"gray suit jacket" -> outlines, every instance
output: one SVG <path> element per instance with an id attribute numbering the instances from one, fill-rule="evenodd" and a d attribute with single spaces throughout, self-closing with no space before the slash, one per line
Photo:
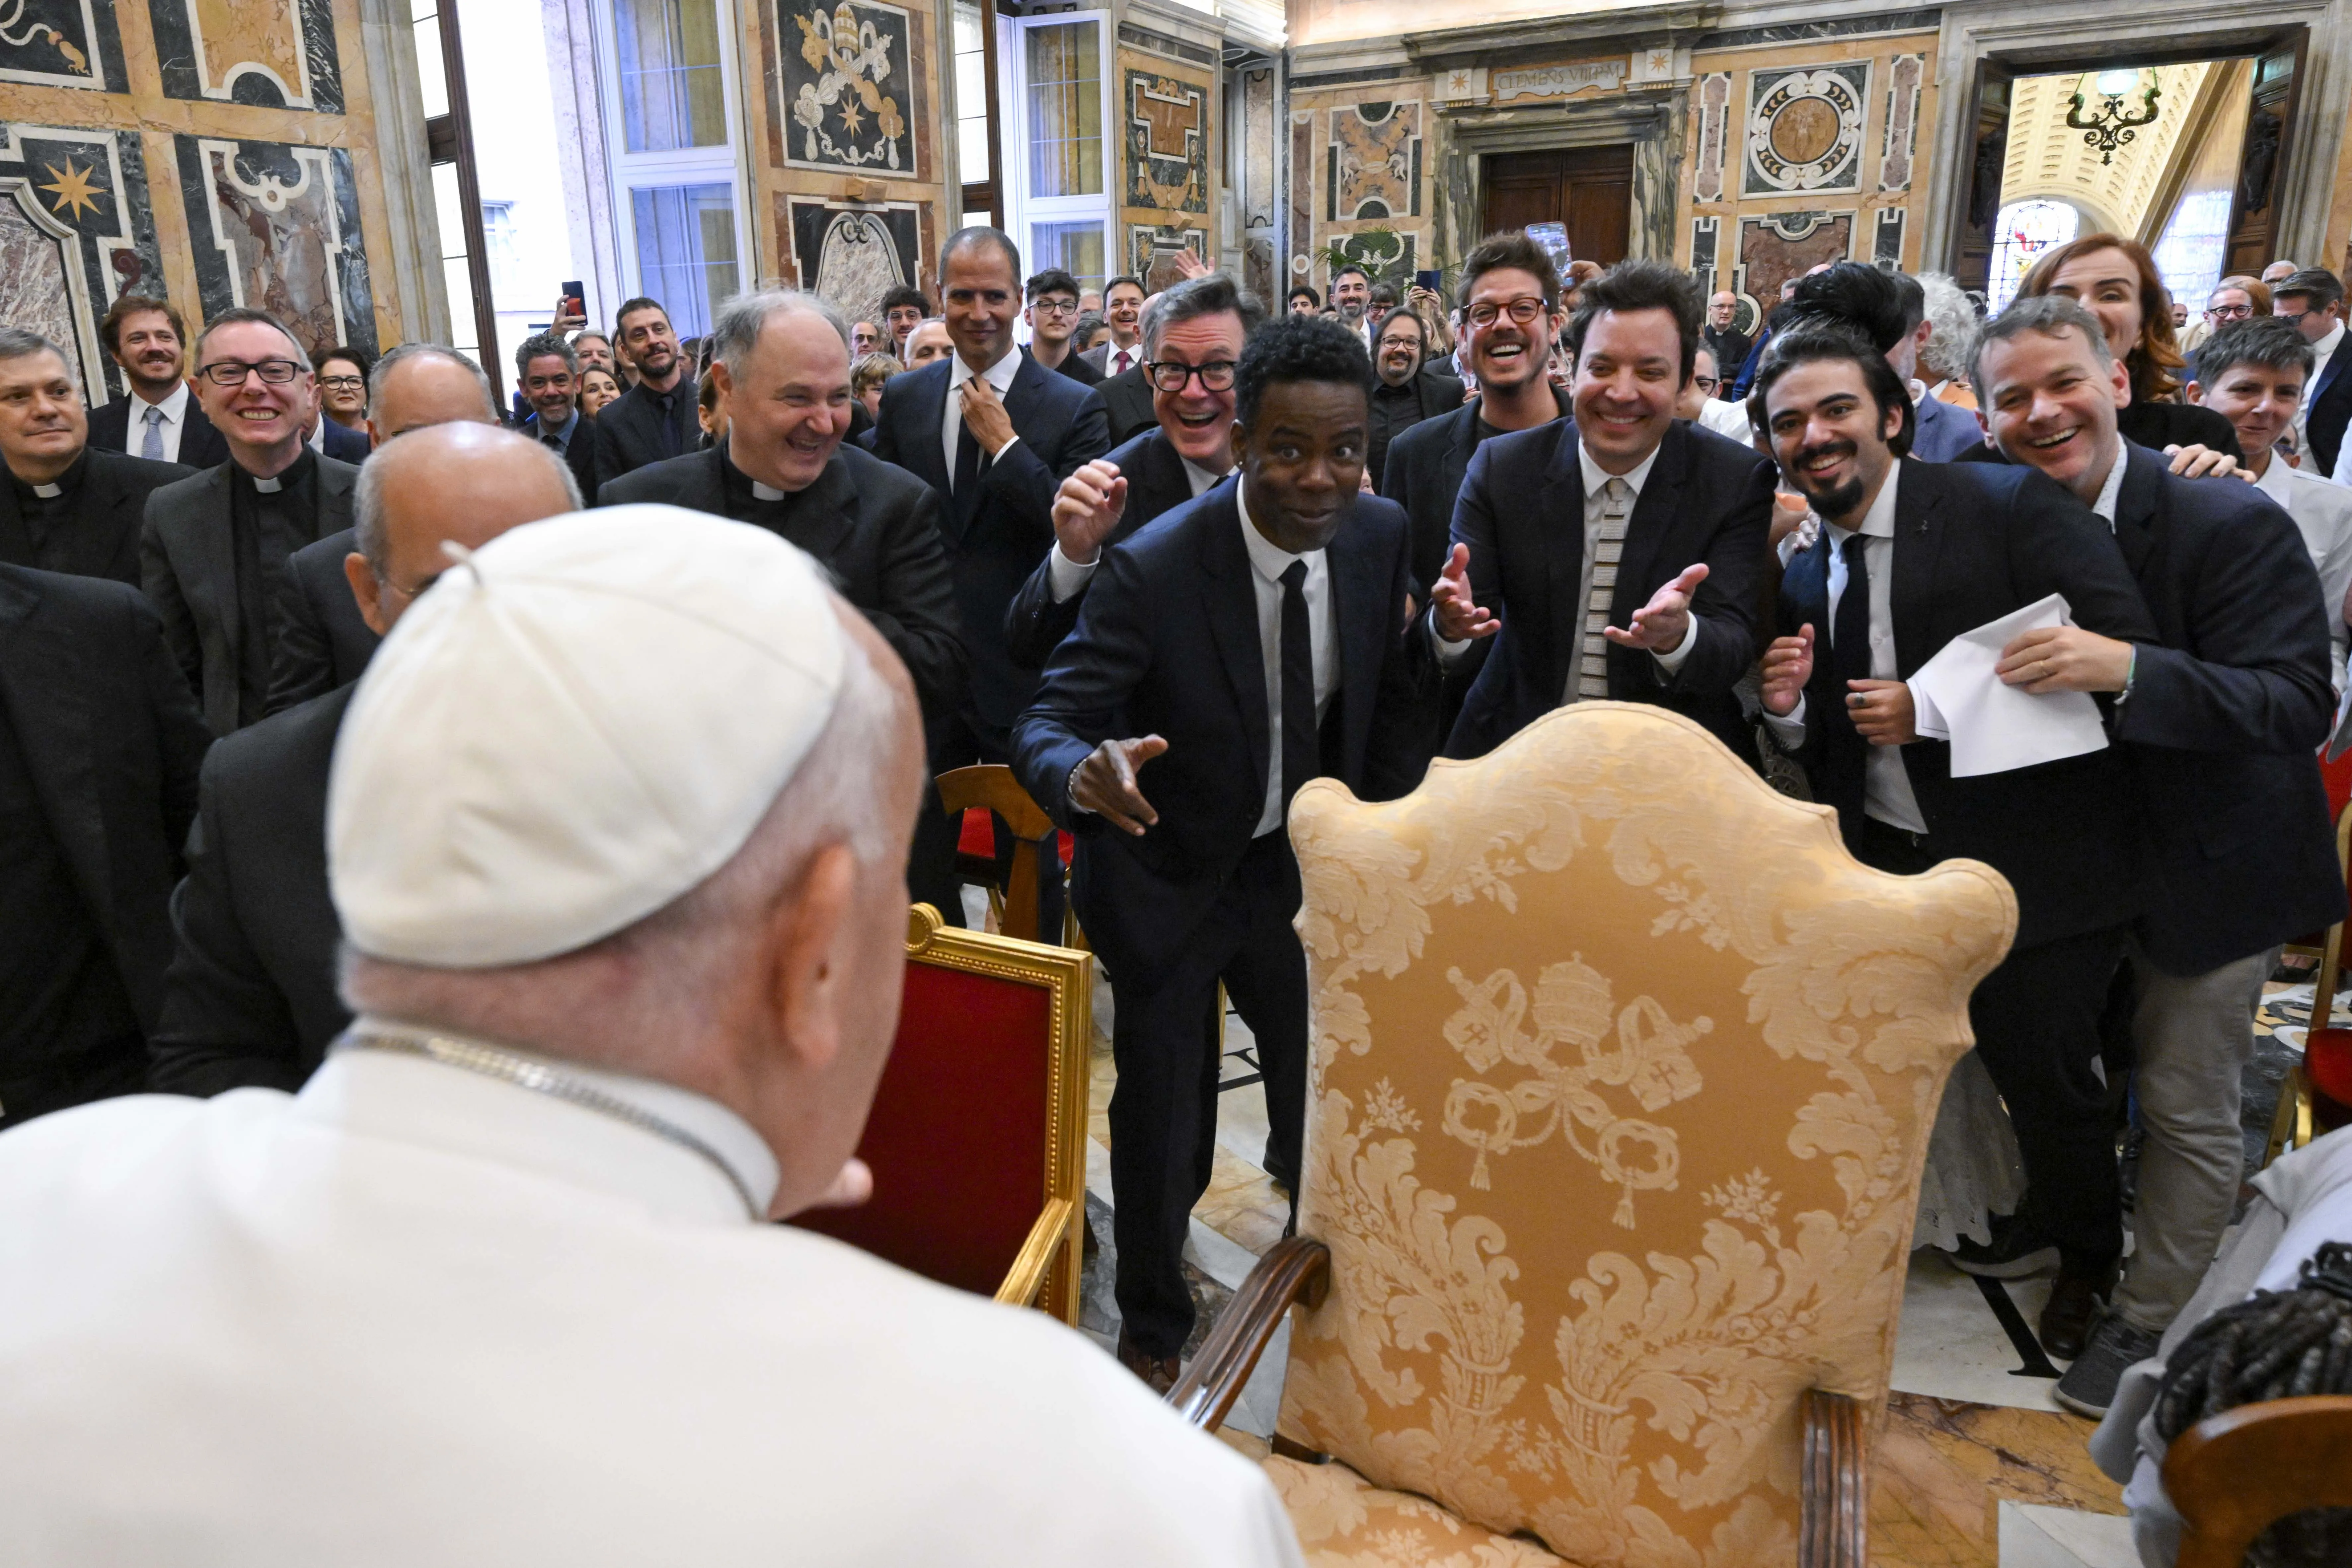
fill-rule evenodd
<path id="1" fill-rule="evenodd" d="M 239 610 L 230 516 L 230 464 L 226 463 L 154 490 L 147 501 L 141 547 L 142 585 L 162 617 L 167 645 L 189 679 L 208 724 L 217 736 L 237 729 L 241 638 L 247 634 Z M 315 458 L 318 506 L 313 540 L 350 527 L 358 468 L 320 455 Z"/>

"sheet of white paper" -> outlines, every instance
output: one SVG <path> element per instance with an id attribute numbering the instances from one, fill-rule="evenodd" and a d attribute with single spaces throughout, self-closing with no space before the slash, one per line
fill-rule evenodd
<path id="1" fill-rule="evenodd" d="M 2094 699 L 2085 692 L 2060 692 L 2036 696 L 2001 682 L 1995 671 L 2004 646 L 2026 630 L 2072 624 L 2063 595 L 2053 595 L 1952 639 L 1910 679 L 1920 734 L 1950 740 L 1952 776 L 1968 777 L 2018 769 L 2103 750 L 2109 744 Z"/>

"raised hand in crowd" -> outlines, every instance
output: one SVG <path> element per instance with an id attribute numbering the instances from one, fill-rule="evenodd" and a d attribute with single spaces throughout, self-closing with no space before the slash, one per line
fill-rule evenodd
<path id="1" fill-rule="evenodd" d="M 1500 629 L 1500 622 L 1476 605 L 1467 577 L 1468 546 L 1455 543 L 1438 582 L 1432 588 L 1432 605 L 1438 636 L 1451 643 L 1490 636 Z"/>
<path id="2" fill-rule="evenodd" d="M 1086 565 L 1096 561 L 1103 542 L 1115 531 L 1125 510 L 1129 484 L 1115 463 L 1097 458 L 1083 465 L 1059 486 L 1052 510 L 1054 528 L 1062 554 L 1074 564 Z"/>
<path id="3" fill-rule="evenodd" d="M 1785 718 L 1795 710 L 1812 675 L 1815 630 L 1810 623 L 1801 626 L 1797 636 L 1774 638 L 1761 660 L 1760 702 L 1768 713 Z"/>
<path id="4" fill-rule="evenodd" d="M 1661 586 L 1645 605 L 1633 614 L 1630 628 L 1604 626 L 1602 636 L 1618 645 L 1656 652 L 1671 652 L 1680 647 L 1689 629 L 1691 595 L 1710 573 L 1706 563 L 1693 563 L 1675 578 Z"/>

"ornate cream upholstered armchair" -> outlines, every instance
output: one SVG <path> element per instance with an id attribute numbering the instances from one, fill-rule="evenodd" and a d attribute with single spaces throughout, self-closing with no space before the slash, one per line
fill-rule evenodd
<path id="1" fill-rule="evenodd" d="M 1598 702 L 1557 710 L 1482 761 L 1439 763 L 1410 798 L 1365 805 L 1328 780 L 1307 785 L 1292 810 L 1314 1009 L 1309 1124 L 1297 1237 L 1266 1256 L 1170 1399 L 1202 1425 L 1217 1425 L 1287 1307 L 1297 1302 L 1273 1475 L 1313 1564 L 1536 1563 L 1715 1568 L 1864 1562 L 1864 1439 L 1883 1415 L 1921 1168 L 1948 1069 L 1969 1044 L 1967 999 L 2006 952 L 2017 917 L 2006 881 L 1974 861 L 1902 879 L 1864 868 L 1843 849 L 1830 809 L 1780 797 L 1697 725 L 1654 707 Z"/>

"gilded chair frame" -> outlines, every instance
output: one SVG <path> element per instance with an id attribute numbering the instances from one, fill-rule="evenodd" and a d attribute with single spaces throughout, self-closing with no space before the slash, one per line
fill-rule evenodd
<path id="1" fill-rule="evenodd" d="M 1047 1081 L 1042 1086 L 1048 1101 L 1045 1171 L 1040 1210 L 1024 1243 L 993 1298 L 1002 1304 L 1032 1305 L 1072 1327 L 1078 1323 L 1086 1194 L 1085 1139 L 1088 1110 L 1088 1065 L 1094 959 L 1090 953 L 947 926 L 931 904 L 917 903 L 909 910 L 906 949 L 908 962 L 1043 987 L 1050 994 L 1051 1047 Z"/>

